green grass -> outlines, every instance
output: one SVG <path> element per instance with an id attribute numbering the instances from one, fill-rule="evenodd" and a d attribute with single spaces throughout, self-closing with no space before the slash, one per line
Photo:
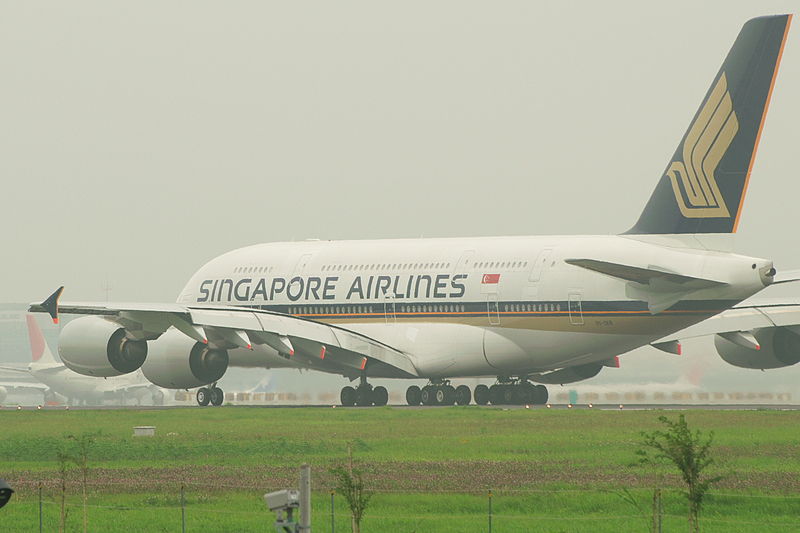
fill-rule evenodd
<path id="1" fill-rule="evenodd" d="M 665 531 L 686 530 L 680 482 L 670 467 L 644 468 L 635 463 L 641 432 L 658 428 L 658 411 L 627 411 L 461 408 L 433 409 L 343 409 L 339 408 L 277 409 L 248 408 L 80 411 L 0 411 L 0 473 L 18 490 L 11 504 L 0 511 L 0 528 L 4 531 L 38 530 L 37 484 L 43 483 L 45 531 L 58 529 L 57 451 L 65 442 L 64 435 L 100 431 L 90 457 L 90 531 L 180 531 L 180 485 L 187 485 L 187 531 L 271 531 L 272 516 L 266 512 L 260 496 L 266 491 L 296 486 L 298 464 L 309 462 L 313 467 L 315 531 L 330 531 L 329 467 L 344 460 L 349 444 L 375 495 L 364 522 L 364 531 L 487 531 L 487 491 L 493 490 L 493 531 L 646 531 L 653 485 L 665 487 Z M 716 472 L 727 476 L 709 496 L 703 523 L 704 531 L 795 531 L 800 518 L 800 416 L 793 411 L 687 411 L 686 418 L 691 427 L 715 432 Z M 70 530 L 80 531 L 82 510 L 77 472 L 71 471 L 68 494 Z M 133 425 L 157 425 L 155 438 L 132 438 Z M 337 531 L 348 530 L 344 502 L 337 498 Z M 635 499 L 638 508 L 623 498 L 626 488 Z"/>

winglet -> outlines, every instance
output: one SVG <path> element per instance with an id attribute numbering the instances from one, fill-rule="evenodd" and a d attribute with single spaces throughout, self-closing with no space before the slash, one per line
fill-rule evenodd
<path id="1" fill-rule="evenodd" d="M 58 309 L 58 301 L 63 291 L 64 287 L 65 286 L 61 286 L 43 302 L 42 301 L 41 307 L 50 315 L 52 319 L 54 324 L 59 324 Z"/>

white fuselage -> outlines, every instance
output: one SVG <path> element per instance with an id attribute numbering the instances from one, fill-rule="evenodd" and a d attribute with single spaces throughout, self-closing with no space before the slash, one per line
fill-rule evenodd
<path id="1" fill-rule="evenodd" d="M 690 247 L 685 236 L 659 237 L 593 236 L 556 237 L 552 236 L 351 241 L 314 241 L 262 244 L 235 250 L 213 259 L 196 272 L 179 295 L 178 303 L 193 306 L 245 306 L 282 312 L 355 330 L 407 353 L 422 377 L 458 377 L 492 375 L 523 375 L 587 363 L 602 362 L 716 314 L 766 287 L 763 271 L 773 265 L 769 261 Z M 718 286 L 678 294 L 676 304 L 654 314 L 647 301 L 663 297 L 658 287 L 646 286 L 568 264 L 565 259 L 588 258 L 718 281 Z M 231 354 L 231 364 L 245 366 L 295 366 L 263 344 L 253 351 L 237 350 Z"/>
<path id="2" fill-rule="evenodd" d="M 139 371 L 126 375 L 107 378 L 100 380 L 92 376 L 85 376 L 73 371 L 61 364 L 41 364 L 34 362 L 29 365 L 28 369 L 31 375 L 48 387 L 51 391 L 71 400 L 91 402 L 100 402 L 111 399 L 119 400 L 125 398 L 140 400 L 146 396 L 153 393 L 148 389 L 155 388 Z"/>

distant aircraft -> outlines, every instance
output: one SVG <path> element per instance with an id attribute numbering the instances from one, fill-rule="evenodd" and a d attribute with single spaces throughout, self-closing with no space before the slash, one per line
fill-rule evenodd
<path id="1" fill-rule="evenodd" d="M 681 350 L 677 339 L 668 336 L 727 310 L 772 284 L 798 280 L 792 272 L 777 275 L 771 260 L 732 254 L 730 237 L 738 227 L 751 170 L 792 15 L 755 18 L 745 23 L 636 224 L 617 236 L 562 236 L 299 242 L 263 244 L 231 251 L 208 262 L 192 276 L 174 304 L 58 303 L 63 287 L 29 310 L 48 313 L 57 321 L 59 312 L 92 315 L 69 322 L 60 334 L 59 349 L 64 364 L 82 374 L 101 377 L 121 375 L 141 369 L 150 381 L 166 388 L 195 388 L 199 405 L 223 403 L 217 383 L 229 366 L 309 368 L 360 380 L 357 387 L 345 386 L 340 392 L 343 405 L 384 405 L 389 397 L 386 387 L 370 385 L 368 378 L 428 378 L 426 387 L 409 386 L 405 394 L 409 404 L 498 403 L 546 403 L 549 394 L 544 384 L 563 384 L 591 378 L 604 368 L 618 366 L 617 356 L 649 343 L 671 353 Z M 751 309 L 743 313 L 751 319 L 720 323 L 722 329 L 712 330 L 736 352 L 735 363 L 752 369 L 792 364 L 800 350 L 800 331 L 763 319 L 763 313 Z M 450 377 L 498 376 L 495 386 L 452 387 Z M 579 188 L 581 179 L 601 179 L 613 185 L 614 169 L 605 168 L 591 176 L 571 177 Z M 400 221 L 407 208 L 396 207 L 385 214 Z M 591 213 L 575 212 L 565 203 L 564 216 L 585 218 Z M 537 194 L 532 182 L 531 203 L 555 200 Z M 681 83 L 681 75 L 666 74 L 669 84 Z M 541 176 L 542 184 L 554 176 Z"/>
<path id="2" fill-rule="evenodd" d="M 164 392 L 148 381 L 139 371 L 127 375 L 99 380 L 76 373 L 54 358 L 33 315 L 27 315 L 26 318 L 32 354 L 32 362 L 24 369 L 17 369 L 17 371 L 27 373 L 40 382 L 38 389 L 43 392 L 46 402 L 64 398 L 71 403 L 98 404 L 108 401 L 123 403 L 127 400 L 135 400 L 140 403 L 145 399 L 149 399 L 153 404 L 162 405 L 164 400 Z M 13 371 L 14 367 L 4 366 L 5 370 Z"/>

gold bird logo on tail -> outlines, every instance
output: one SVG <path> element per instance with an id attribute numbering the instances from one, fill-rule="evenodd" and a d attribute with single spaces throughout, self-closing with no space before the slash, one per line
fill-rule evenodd
<path id="1" fill-rule="evenodd" d="M 683 160 L 673 161 L 667 170 L 667 175 L 670 179 L 677 203 L 683 216 L 690 218 L 728 218 L 730 214 L 718 186 L 714 175 L 717 167 L 739 129 L 738 121 L 727 86 L 724 72 L 720 77 L 690 128 L 683 143 Z"/>

